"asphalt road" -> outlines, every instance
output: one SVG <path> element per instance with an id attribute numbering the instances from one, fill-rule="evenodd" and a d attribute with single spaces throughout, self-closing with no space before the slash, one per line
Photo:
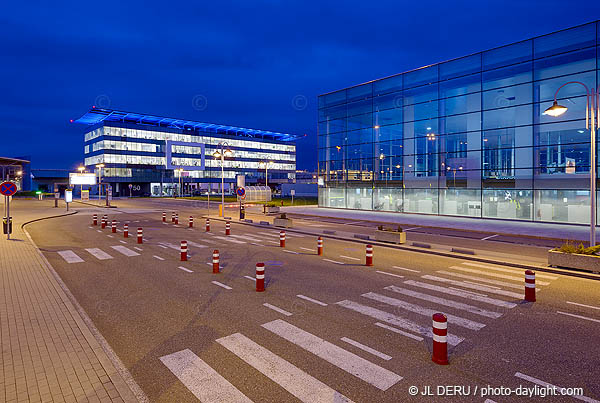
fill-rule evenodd
<path id="1" fill-rule="evenodd" d="M 130 238 L 91 225 L 92 208 L 83 208 L 74 216 L 35 222 L 26 229 L 152 402 L 195 402 L 211 394 L 215 401 L 243 401 L 243 395 L 255 402 L 326 401 L 386 402 L 409 401 L 482 401 L 481 387 L 534 387 L 537 381 L 564 387 L 582 387 L 586 397 L 600 400 L 597 365 L 600 348 L 596 340 L 600 327 L 600 301 L 598 281 L 538 273 L 537 303 L 522 303 L 522 270 L 375 246 L 374 267 L 364 267 L 364 244 L 326 239 L 324 256 L 316 256 L 316 238 L 288 233 L 285 249 L 278 246 L 279 231 L 232 222 L 232 236 L 224 236 L 224 223 L 212 219 L 210 233 L 205 232 L 198 206 L 177 202 L 180 226 L 169 223 L 161 223 L 162 203 L 152 212 L 145 201 L 137 213 L 132 202 L 123 209 L 101 210 L 121 225 L 129 223 Z M 432 340 L 430 334 L 432 312 L 448 313 L 453 345 L 449 345 L 449 367 L 431 363 Z M 409 386 L 430 387 L 435 394 L 439 385 L 471 386 L 470 396 L 410 396 Z M 256 262 L 266 263 L 266 292 L 256 293 L 254 279 Z M 222 271 L 214 275 L 210 264 L 213 249 L 220 250 Z M 180 262 L 179 241 L 188 240 L 190 261 Z M 487 396 L 497 402 L 532 400 L 514 396 Z M 135 242 L 135 229 L 142 226 L 145 240 L 141 246 Z M 195 215 L 195 228 L 187 229 L 187 216 Z M 576 401 L 565 397 L 546 397 L 545 401 Z"/>

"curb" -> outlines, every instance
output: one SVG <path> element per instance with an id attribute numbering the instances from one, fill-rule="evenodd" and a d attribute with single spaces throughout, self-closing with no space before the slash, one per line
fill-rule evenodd
<path id="1" fill-rule="evenodd" d="M 43 217 L 27 221 L 21 224 L 21 229 L 23 229 L 33 243 L 26 230 L 24 229 L 25 225 L 27 225 L 31 223 L 48 219 L 55 218 L 63 217 L 73 215 L 78 213 L 78 211 L 73 211 L 73 212 L 62 214 L 51 216 Z M 37 245 L 34 244 L 37 249 Z"/>

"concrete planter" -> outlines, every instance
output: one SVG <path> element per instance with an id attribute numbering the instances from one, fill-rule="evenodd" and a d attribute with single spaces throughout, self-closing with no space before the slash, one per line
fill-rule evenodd
<path id="1" fill-rule="evenodd" d="M 376 230 L 375 237 L 376 241 L 393 243 L 400 244 L 406 243 L 406 233 L 402 232 L 388 231 Z"/>
<path id="2" fill-rule="evenodd" d="M 566 253 L 550 250 L 548 253 L 548 265 L 558 267 L 576 269 L 598 273 L 600 273 L 600 256 L 578 254 Z"/>
<path id="3" fill-rule="evenodd" d="M 287 228 L 291 228 L 293 223 L 292 220 L 293 219 L 281 218 L 275 218 L 273 224 L 274 226 Z"/>
<path id="4" fill-rule="evenodd" d="M 279 213 L 280 209 L 280 207 L 278 206 L 265 206 L 264 208 L 264 212 L 268 214 L 275 213 Z"/>

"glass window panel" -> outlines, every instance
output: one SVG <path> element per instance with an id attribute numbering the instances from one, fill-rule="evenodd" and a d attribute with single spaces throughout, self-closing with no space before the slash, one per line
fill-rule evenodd
<path id="1" fill-rule="evenodd" d="M 403 212 L 403 192 L 401 188 L 384 188 L 380 187 L 375 189 L 373 195 L 373 210 Z"/>
<path id="2" fill-rule="evenodd" d="M 488 70 L 519 63 L 532 59 L 532 41 L 530 40 L 525 41 L 509 45 L 483 52 L 482 56 L 483 68 L 484 70 Z"/>
<path id="3" fill-rule="evenodd" d="M 535 102 L 546 101 L 553 101 L 557 89 L 564 84 L 571 81 L 579 81 L 585 83 L 589 89 L 595 87 L 596 79 L 596 75 L 595 71 L 591 71 L 572 75 L 539 81 L 534 82 Z M 570 84 L 561 88 L 560 92 L 558 94 L 558 99 L 562 99 L 585 95 L 585 88 L 579 84 Z"/>
<path id="4" fill-rule="evenodd" d="M 373 114 L 369 113 L 367 114 L 352 116 L 348 117 L 347 122 L 347 126 L 348 130 L 352 130 L 366 128 L 371 128 L 374 126 L 373 119 Z"/>
<path id="5" fill-rule="evenodd" d="M 403 75 L 403 85 L 405 89 L 433 83 L 438 82 L 438 65 L 433 65 L 408 72 Z"/>
<path id="6" fill-rule="evenodd" d="M 466 75 L 480 72 L 481 68 L 481 53 L 442 63 L 439 66 L 439 79 L 444 80 Z"/>
<path id="7" fill-rule="evenodd" d="M 451 215 L 477 217 L 481 217 L 481 190 L 477 189 L 440 189 L 440 214 Z"/>
<path id="8" fill-rule="evenodd" d="M 360 101 L 352 103 L 347 104 L 347 116 L 351 116 L 368 113 L 372 113 L 372 99 L 367 99 L 369 100 Z"/>
<path id="9" fill-rule="evenodd" d="M 377 132 L 378 133 L 378 137 L 380 141 L 395 140 L 401 142 L 403 138 L 403 129 L 402 131 L 403 125 L 401 124 L 396 124 L 394 125 L 381 125 Z"/>
<path id="10" fill-rule="evenodd" d="M 512 126 L 527 125 L 532 123 L 532 105 L 524 105 L 522 106 L 510 107 L 506 108 L 486 111 L 483 112 L 483 129 L 490 129 L 508 127 Z"/>
<path id="11" fill-rule="evenodd" d="M 372 143 L 373 139 L 373 128 L 365 128 L 367 129 L 356 130 L 347 132 L 347 136 L 346 141 L 349 144 Z"/>
<path id="12" fill-rule="evenodd" d="M 327 108 L 320 110 L 320 120 L 324 121 L 329 120 L 340 118 L 346 118 L 346 104 L 336 106 Z"/>
<path id="13" fill-rule="evenodd" d="M 438 116 L 438 100 L 407 106 L 403 107 L 404 121 L 418 120 L 429 119 L 434 118 Z"/>
<path id="14" fill-rule="evenodd" d="M 577 49 L 580 49 L 596 45 L 596 23 L 592 23 L 565 30 L 540 37 L 534 39 L 534 57 L 539 58 L 560 53 L 562 53 Z"/>
<path id="15" fill-rule="evenodd" d="M 375 111 L 389 109 L 398 108 L 403 106 L 403 93 L 392 93 L 390 94 L 378 96 L 373 99 L 373 107 Z"/>
<path id="16" fill-rule="evenodd" d="M 350 88 L 347 89 L 347 102 L 350 102 L 358 100 L 362 100 L 367 98 L 372 97 L 372 83 L 365 84 Z"/>
<path id="17" fill-rule="evenodd" d="M 404 211 L 406 212 L 430 214 L 438 214 L 438 189 L 430 188 L 421 189 L 415 188 L 406 188 L 404 191 Z"/>
<path id="18" fill-rule="evenodd" d="M 533 213 L 533 192 L 529 190 L 501 189 L 483 189 L 482 196 L 483 207 L 482 212 L 483 217 L 513 219 L 531 220 Z"/>
<path id="19" fill-rule="evenodd" d="M 589 48 L 591 49 L 582 50 L 559 55 L 538 60 L 534 64 L 534 80 L 540 80 L 560 76 L 568 75 L 596 69 L 596 48 Z"/>
<path id="20" fill-rule="evenodd" d="M 513 85 L 533 81 L 533 64 L 530 62 L 486 72 L 483 73 L 483 90 Z"/>
<path id="21" fill-rule="evenodd" d="M 346 102 L 346 89 L 339 91 L 324 95 L 323 96 L 324 101 L 324 106 L 328 106 L 335 105 Z"/>
<path id="22" fill-rule="evenodd" d="M 438 99 L 438 83 L 410 89 L 403 92 L 404 98 L 404 106 L 408 105 L 425 102 Z"/>
<path id="23" fill-rule="evenodd" d="M 473 112 L 481 110 L 481 93 L 476 93 L 463 96 L 454 97 L 439 100 L 441 111 L 443 115 L 452 115 Z"/>
<path id="24" fill-rule="evenodd" d="M 375 81 L 373 84 L 374 86 L 373 90 L 375 95 L 385 94 L 402 90 L 403 86 L 403 78 L 401 74 L 394 76 Z"/>
<path id="25" fill-rule="evenodd" d="M 532 101 L 532 84 L 530 83 L 515 86 L 505 87 L 483 92 L 483 109 L 493 109 L 531 103 Z"/>
<path id="26" fill-rule="evenodd" d="M 534 219 L 538 221 L 562 222 L 588 224 L 590 221 L 590 202 L 589 191 L 565 190 L 554 190 L 536 190 L 536 206 L 536 213 Z"/>
<path id="27" fill-rule="evenodd" d="M 453 96 L 463 95 L 480 91 L 481 89 L 481 74 L 476 74 L 468 76 L 445 81 L 439 83 L 439 92 L 440 98 L 443 98 Z"/>
<path id="28" fill-rule="evenodd" d="M 440 132 L 446 134 L 464 132 L 477 130 L 481 129 L 481 112 L 475 112 L 473 113 L 464 114 L 458 115 L 448 116 L 440 120 Z"/>
<path id="29" fill-rule="evenodd" d="M 384 125 L 398 124 L 403 122 L 403 117 L 402 108 L 397 108 L 395 109 L 390 109 L 381 111 L 375 113 L 375 125 L 383 126 Z"/>

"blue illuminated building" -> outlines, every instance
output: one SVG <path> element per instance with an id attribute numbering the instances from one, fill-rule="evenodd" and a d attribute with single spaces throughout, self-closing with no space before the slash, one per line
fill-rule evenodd
<path id="1" fill-rule="evenodd" d="M 590 133 L 585 124 L 586 95 L 581 85 L 566 85 L 559 93 L 559 103 L 570 108 L 563 116 L 555 117 L 542 114 L 552 103 L 555 92 L 565 82 L 580 81 L 592 89 L 598 86 L 598 58 L 599 32 L 598 21 L 369 82 L 319 96 L 318 146 L 320 186 L 319 201 L 321 206 L 338 208 L 553 222 L 590 223 Z"/>

